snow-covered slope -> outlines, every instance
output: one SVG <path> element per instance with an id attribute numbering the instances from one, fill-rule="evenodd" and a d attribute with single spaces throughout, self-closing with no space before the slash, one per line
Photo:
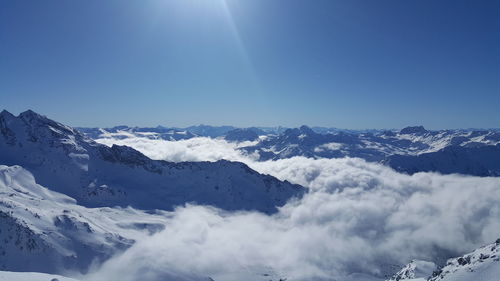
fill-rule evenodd
<path id="1" fill-rule="evenodd" d="M 16 117 L 4 110 L 0 115 L 0 163 L 7 165 L 20 165 L 32 172 L 40 184 L 76 199 L 79 204 L 92 207 L 107 206 L 132 206 L 143 209 L 158 209 L 171 210 L 174 206 L 192 202 L 211 205 L 228 210 L 256 210 L 268 213 L 276 211 L 276 207 L 284 205 L 286 201 L 295 196 L 300 196 L 304 191 L 303 187 L 278 180 L 273 177 L 257 173 L 244 164 L 230 161 L 173 163 L 169 162 L 152 160 L 132 148 L 121 146 L 108 147 L 97 143 L 85 137 L 74 129 L 51 120 L 32 111 L 26 111 Z"/>
<path id="2" fill-rule="evenodd" d="M 75 200 L 65 195 L 50 190 L 36 183 L 32 173 L 19 166 L 0 166 L 0 270 L 17 272 L 0 272 L 0 280 L 44 280 L 49 281 L 55 278 L 62 280 L 74 280 L 46 274 L 32 273 L 37 272 L 75 276 L 81 276 L 83 280 L 102 281 L 102 272 L 88 272 L 93 266 L 97 268 L 109 258 L 129 248 L 134 243 L 165 229 L 174 213 L 160 211 L 146 212 L 129 208 L 88 208 L 77 205 Z M 246 273 L 252 280 L 277 281 L 283 278 L 270 268 L 246 268 Z M 208 281 L 213 280 L 206 276 L 169 274 L 168 269 L 162 276 L 162 280 L 173 281 L 183 280 L 198 281 Z M 241 276 L 242 272 L 235 272 L 236 276 Z"/>
<path id="3" fill-rule="evenodd" d="M 436 281 L 440 280 L 445 281 L 467 281 L 471 280 L 478 281 L 496 281 L 500 279 L 500 238 L 494 243 L 483 247 L 461 257 L 450 259 L 445 266 L 435 273 L 433 277 L 428 280 L 430 281 Z"/>
<path id="4" fill-rule="evenodd" d="M 0 281 L 78 281 L 78 280 L 71 278 L 55 275 L 46 274 L 42 273 L 30 272 L 16 272 L 0 271 Z"/>
<path id="5" fill-rule="evenodd" d="M 445 265 L 438 270 L 433 262 L 420 261 L 412 261 L 387 281 L 495 281 L 500 280 L 500 238 L 495 243 L 479 248 L 472 252 L 457 258 L 449 259 Z"/>
<path id="6" fill-rule="evenodd" d="M 162 213 L 151 214 L 128 208 L 99 208 L 91 209 L 77 205 L 75 200 L 65 195 L 50 190 L 36 183 L 31 173 L 19 166 L 0 166 L 0 270 L 29 271 L 56 273 L 65 270 L 73 270 L 84 272 L 94 263 L 102 262 L 116 253 L 129 247 L 136 240 L 163 229 L 163 223 L 165 219 Z"/>

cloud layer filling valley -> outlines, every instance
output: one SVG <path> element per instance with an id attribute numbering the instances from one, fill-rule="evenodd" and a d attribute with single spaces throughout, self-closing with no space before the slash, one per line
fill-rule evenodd
<path id="1" fill-rule="evenodd" d="M 213 161 L 224 159 L 244 162 L 255 170 L 308 187 L 310 191 L 300 200 L 287 203 L 277 214 L 269 216 L 254 212 L 229 213 L 205 206 L 181 206 L 172 214 L 164 231 L 138 243 L 124 253 L 106 262 L 91 280 L 97 280 L 111 276 L 116 280 L 205 280 L 209 276 L 217 281 L 234 280 L 255 280 L 255 275 L 270 270 L 291 280 L 348 280 L 369 276 L 381 278 L 396 267 L 414 258 L 442 262 L 445 258 L 463 253 L 500 238 L 500 179 L 428 173 L 418 173 L 411 176 L 398 173 L 384 166 L 353 158 L 335 159 L 312 159 L 301 157 L 273 161 L 257 162 L 254 157 L 243 155 L 236 149 L 239 145 L 218 139 L 198 138 L 173 142 L 140 138 L 116 139 L 99 139 L 100 143 L 127 145 L 135 148 L 152 158 L 173 161 Z"/>

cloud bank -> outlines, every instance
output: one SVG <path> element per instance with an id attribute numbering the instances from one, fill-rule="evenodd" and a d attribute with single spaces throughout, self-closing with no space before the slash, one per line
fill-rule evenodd
<path id="1" fill-rule="evenodd" d="M 108 140 L 118 144 L 131 146 L 154 158 L 174 161 L 213 160 L 223 159 L 243 161 L 257 171 L 309 187 L 310 191 L 302 200 L 288 203 L 276 215 L 268 216 L 253 212 L 227 213 L 214 208 L 190 205 L 178 208 L 167 221 L 166 230 L 138 243 L 121 255 L 109 260 L 90 280 L 130 280 L 206 280 L 210 277 L 217 281 L 242 280 L 266 280 L 286 277 L 290 280 L 380 280 L 411 259 L 419 259 L 441 262 L 448 257 L 461 254 L 500 237 L 500 179 L 428 173 L 418 173 L 411 176 L 398 173 L 384 166 L 357 159 L 313 159 L 298 157 L 275 161 L 258 162 L 236 150 L 237 145 L 220 140 L 202 138 L 173 142 L 135 138 L 122 140 Z"/>
<path id="2" fill-rule="evenodd" d="M 215 139 L 204 137 L 198 137 L 185 140 L 173 141 L 167 141 L 159 139 L 151 139 L 143 137 L 132 137 L 132 135 L 128 138 L 115 138 L 111 137 L 96 139 L 97 142 L 110 146 L 113 144 L 130 146 L 141 152 L 152 159 L 161 160 L 166 160 L 175 162 L 190 161 L 216 161 L 222 159 L 234 161 L 251 161 L 256 158 L 244 155 L 235 149 L 243 146 L 250 145 L 255 142 L 230 143 L 222 139 Z"/>

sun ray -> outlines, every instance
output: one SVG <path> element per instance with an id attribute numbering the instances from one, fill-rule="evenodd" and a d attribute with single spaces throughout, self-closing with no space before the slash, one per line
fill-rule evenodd
<path id="1" fill-rule="evenodd" d="M 256 73 L 255 67 L 252 61 L 248 51 L 245 45 L 234 18 L 227 0 L 216 0 L 220 5 L 221 9 L 222 8 L 225 19 L 230 29 L 231 33 L 239 52 L 248 71 L 251 76 L 251 79 L 256 89 L 260 90 L 259 84 L 259 80 Z"/>

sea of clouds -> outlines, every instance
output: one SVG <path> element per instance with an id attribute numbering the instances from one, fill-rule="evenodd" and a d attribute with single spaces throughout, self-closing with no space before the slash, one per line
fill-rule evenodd
<path id="1" fill-rule="evenodd" d="M 301 200 L 290 202 L 276 214 L 270 216 L 255 212 L 225 212 L 212 207 L 187 205 L 176 209 L 168 220 L 165 230 L 137 243 L 128 250 L 107 262 L 93 275 L 88 276 L 89 280 L 206 280 L 210 277 L 217 281 L 275 280 L 286 277 L 290 280 L 381 280 L 414 258 L 442 263 L 446 258 L 463 254 L 500 237 L 500 178 L 485 178 L 457 175 L 442 175 L 434 173 L 400 174 L 385 166 L 355 158 L 333 159 L 314 159 L 299 157 L 274 161 L 257 162 L 255 156 L 242 154 L 237 148 L 245 144 L 229 143 L 221 139 L 199 138 L 177 141 L 153 140 L 145 138 L 131 138 L 123 139 L 105 138 L 97 141 L 108 145 L 115 144 L 131 146 L 152 158 L 173 161 L 213 161 L 224 159 L 243 162 L 258 171 L 308 187 L 309 191 Z"/>

